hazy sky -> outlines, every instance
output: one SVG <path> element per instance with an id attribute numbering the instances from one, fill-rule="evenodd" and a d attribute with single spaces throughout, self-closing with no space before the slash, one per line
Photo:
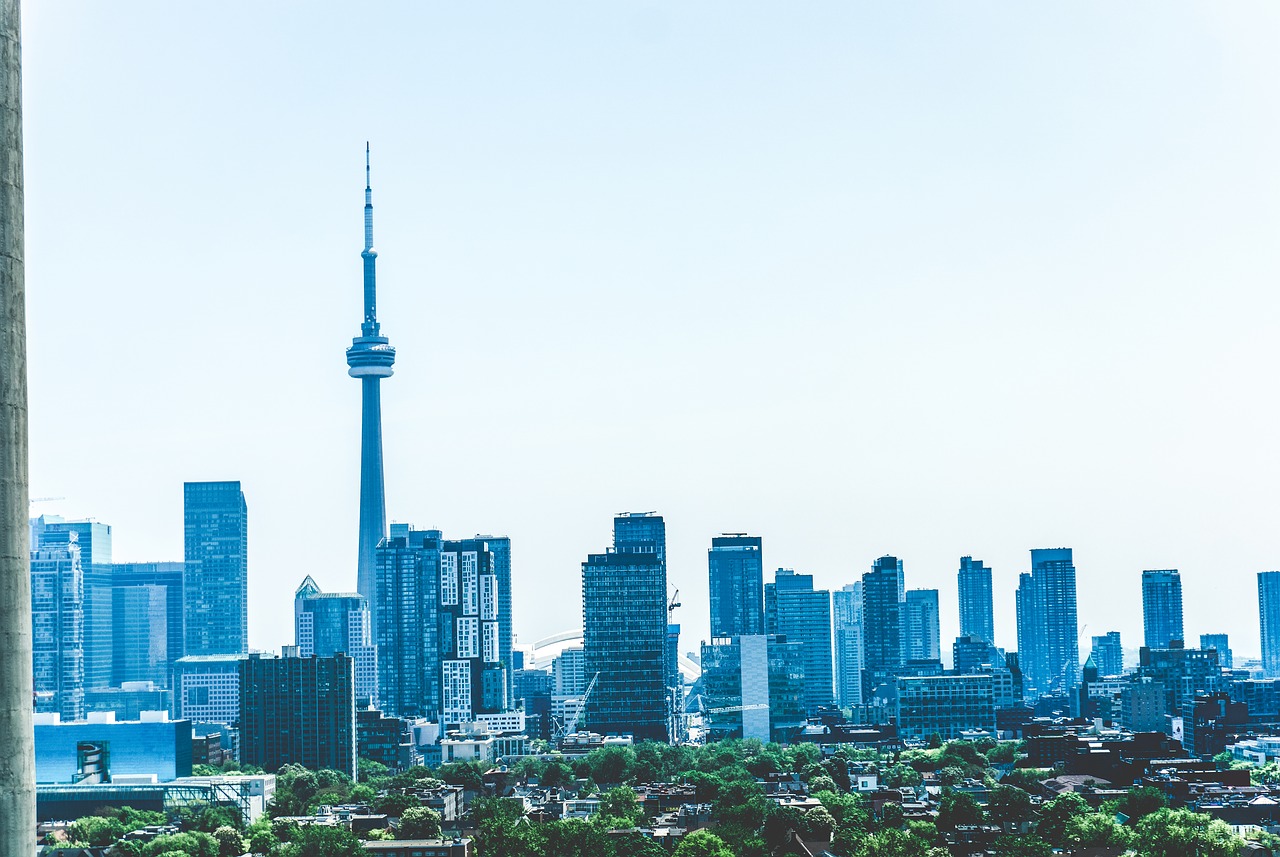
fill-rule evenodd
<path id="1" fill-rule="evenodd" d="M 24 38 L 32 496 L 64 496 L 34 509 L 112 523 L 117 560 L 181 559 L 183 480 L 241 479 L 250 511 L 250 645 L 292 643 L 291 594 L 306 573 L 330 591 L 355 589 L 360 385 L 346 375 L 344 352 L 360 323 L 363 148 L 372 141 L 380 321 L 399 353 L 395 376 L 383 384 L 388 517 L 460 536 L 500 532 L 513 537 L 515 633 L 524 642 L 581 624 L 580 562 L 608 545 L 613 512 L 657 509 L 668 521 L 670 581 L 680 588 L 684 652 L 708 634 L 706 548 L 721 530 L 763 535 L 766 567 L 791 566 L 833 589 L 856 579 L 885 552 L 904 558 L 908 588 L 940 588 L 945 651 L 957 631 L 955 571 L 966 553 L 995 567 L 997 642 L 1015 647 L 1014 588 L 1032 547 L 1074 547 L 1084 637 L 1119 628 L 1128 647 L 1141 644 L 1140 570 L 1175 567 L 1183 572 L 1187 636 L 1228 631 L 1238 653 L 1258 652 L 1256 571 L 1280 568 L 1280 404 L 1280 8 L 1264 3 L 380 3 L 59 3 L 27 3 Z"/>

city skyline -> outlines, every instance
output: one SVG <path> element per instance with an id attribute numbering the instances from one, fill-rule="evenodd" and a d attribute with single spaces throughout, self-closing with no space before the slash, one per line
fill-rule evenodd
<path id="1" fill-rule="evenodd" d="M 389 10 L 370 19 L 376 33 L 428 31 L 452 45 L 407 68 L 345 66 L 346 25 L 321 9 L 305 32 L 350 80 L 324 96 L 303 92 L 280 123 L 273 95 L 299 73 L 334 79 L 318 65 L 282 68 L 262 52 L 290 30 L 282 13 L 264 9 L 252 35 L 231 15 L 192 26 L 186 16 L 112 16 L 88 6 L 62 17 L 32 6 L 26 24 L 33 496 L 68 496 L 33 509 L 112 524 L 116 562 L 180 559 L 182 481 L 240 480 L 250 508 L 249 646 L 276 649 L 290 638 L 270 617 L 290 603 L 298 568 L 327 591 L 350 591 L 359 424 L 333 348 L 352 332 L 359 189 L 353 164 L 368 137 L 379 154 L 380 232 L 400 370 L 383 401 L 388 517 L 461 535 L 497 531 L 512 537 L 514 627 L 522 643 L 577 625 L 577 564 L 598 544 L 597 521 L 619 509 L 658 509 L 669 523 L 669 582 L 681 588 L 682 652 L 707 638 L 705 546 L 720 531 L 762 536 L 764 571 L 788 566 L 834 592 L 886 552 L 905 559 L 909 587 L 939 589 L 944 654 L 957 633 L 954 575 L 959 556 L 980 556 L 993 570 L 996 644 L 1014 648 L 1013 592 L 1030 548 L 1073 547 L 1084 637 L 1111 630 L 1140 641 L 1140 570 L 1181 569 L 1187 637 L 1229 631 L 1240 658 L 1260 652 L 1253 613 L 1236 623 L 1234 594 L 1280 563 L 1271 498 L 1256 489 L 1280 472 L 1269 450 L 1274 407 L 1250 394 L 1274 363 L 1275 213 L 1258 200 L 1279 177 L 1266 145 L 1275 122 L 1246 108 L 1267 93 L 1275 62 L 1240 19 L 1177 7 L 1154 32 L 1122 9 L 1063 22 L 1047 10 L 1021 10 L 991 27 L 967 24 L 965 47 L 992 60 L 956 71 L 954 46 L 919 67 L 903 62 L 935 44 L 898 10 L 806 11 L 806 41 L 769 13 L 739 18 L 722 47 L 702 52 L 721 22 L 704 10 L 657 11 L 655 19 L 521 20 L 562 48 L 557 26 L 573 34 L 563 65 L 503 34 L 515 76 L 466 77 L 427 97 L 414 88 L 489 55 L 474 12 Z M 64 416 L 59 382 L 90 360 L 113 382 L 77 386 L 78 406 L 101 416 L 91 433 Z M 206 74 L 212 63 L 169 63 L 178 43 L 197 58 L 240 43 L 252 59 L 225 79 Z M 1092 44 L 1106 31 L 1090 76 L 1067 80 L 1054 60 Z M 581 81 L 589 43 L 618 49 L 595 81 Z M 659 396 L 654 414 L 638 413 L 628 400 L 642 384 Z M 233 108 L 263 121 L 211 126 L 206 117 Z M 115 119 L 100 88 L 137 93 Z M 434 419 L 438 405 L 473 402 L 468 419 Z M 123 40 L 148 46 L 107 63 L 102 51 Z M 90 150 L 83 122 L 114 130 Z M 144 262 L 132 251 L 139 222 L 149 228 Z M 630 119 L 602 97 L 627 91 Z M 937 128 L 900 105 L 936 111 Z M 359 108 L 329 121 L 336 98 Z M 149 113 L 170 103 L 163 128 Z M 1133 208 L 1154 192 L 1166 204 Z"/>

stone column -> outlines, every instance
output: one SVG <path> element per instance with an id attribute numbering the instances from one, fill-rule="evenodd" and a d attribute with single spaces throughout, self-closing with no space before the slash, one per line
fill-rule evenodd
<path id="1" fill-rule="evenodd" d="M 21 88 L 20 0 L 0 0 L 0 857 L 32 857 L 35 839 L 35 813 L 31 599 L 30 591 L 28 517 L 27 380 L 24 281 L 24 220 Z"/>

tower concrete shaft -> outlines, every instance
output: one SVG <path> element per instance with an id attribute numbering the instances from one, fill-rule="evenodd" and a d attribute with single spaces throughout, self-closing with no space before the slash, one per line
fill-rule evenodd
<path id="1" fill-rule="evenodd" d="M 395 351 L 386 337 L 380 335 L 380 326 L 376 317 L 376 251 L 373 245 L 373 212 L 370 175 L 369 150 L 367 145 L 364 221 L 364 247 L 362 251 L 364 312 L 360 336 L 355 338 L 346 353 L 350 376 L 362 380 L 362 430 L 357 591 L 368 600 L 375 629 L 377 621 L 375 591 L 375 549 L 387 533 L 381 423 L 380 381 L 393 374 Z"/>
<path id="2" fill-rule="evenodd" d="M 24 210 L 21 86 L 20 0 L 0 0 L 0 857 L 31 857 L 35 835 L 35 778 L 32 712 L 33 687 L 32 634 L 28 525 L 27 365 L 26 356 L 24 261 Z"/>

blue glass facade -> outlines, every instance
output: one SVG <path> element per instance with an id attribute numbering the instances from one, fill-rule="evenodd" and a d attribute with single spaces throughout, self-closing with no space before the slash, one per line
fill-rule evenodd
<path id="1" fill-rule="evenodd" d="M 247 508 L 240 483 L 236 482 L 190 482 L 184 484 L 184 613 L 187 655 L 247 653 Z"/>
<path id="2" fill-rule="evenodd" d="M 829 590 L 813 590 L 813 575 L 800 575 L 789 569 L 778 569 L 774 583 L 765 585 L 769 600 L 772 604 L 775 628 L 770 631 L 790 643 L 801 643 L 804 666 L 805 686 L 804 702 L 807 712 L 812 716 L 821 707 L 835 704 L 831 601 Z"/>
<path id="3" fill-rule="evenodd" d="M 862 581 L 863 597 L 863 677 L 862 688 L 865 701 L 902 669 L 905 662 L 904 643 L 905 630 L 903 604 L 905 598 L 903 565 L 901 560 L 892 556 L 883 556 L 875 561 L 870 572 L 864 574 Z"/>
<path id="4" fill-rule="evenodd" d="M 514 699 L 513 677 L 516 666 L 513 662 L 512 597 L 512 580 L 511 539 L 505 536 L 477 535 L 475 539 L 485 541 L 492 556 L 494 572 L 497 578 L 498 595 L 499 649 L 501 662 L 506 672 L 508 701 Z"/>
<path id="5" fill-rule="evenodd" d="M 438 659 L 441 678 L 440 718 L 446 727 L 471 722 L 477 714 L 506 711 L 508 679 L 500 657 L 499 586 L 492 553 L 484 539 L 444 541 L 440 555 L 440 578 L 438 612 L 440 626 Z"/>
<path id="6" fill-rule="evenodd" d="M 112 616 L 110 685 L 118 687 L 125 682 L 151 681 L 162 687 L 170 687 L 173 662 L 184 655 L 185 637 L 184 623 L 183 562 L 114 564 L 111 568 Z"/>
<path id="7" fill-rule="evenodd" d="M 356 777 L 357 744 L 353 663 L 345 654 L 338 654 L 332 657 L 267 657 L 251 654 L 240 662 L 240 712 L 239 719 L 241 760 L 272 772 L 287 764 L 300 764 L 312 770 L 331 769 Z"/>
<path id="8" fill-rule="evenodd" d="M 115 722 L 104 718 L 103 722 L 49 723 L 37 722 L 35 729 L 37 782 L 71 784 L 82 782 L 110 782 L 111 778 L 124 775 L 155 775 L 161 782 L 191 775 L 192 757 L 192 724 L 187 720 L 144 722 Z"/>
<path id="9" fill-rule="evenodd" d="M 1150 648 L 1169 648 L 1173 641 L 1183 641 L 1183 611 L 1180 575 L 1176 569 L 1144 570 L 1142 574 L 1142 594 L 1144 629 L 1144 645 Z"/>
<path id="10" fill-rule="evenodd" d="M 295 622 L 295 641 L 301 657 L 318 656 L 329 657 L 341 651 L 353 659 L 357 705 L 377 705 L 377 650 L 373 641 L 371 615 L 366 599 L 357 593 L 322 593 L 309 574 L 295 592 L 294 612 Z"/>
<path id="11" fill-rule="evenodd" d="M 711 635 L 714 638 L 764 634 L 762 538 L 743 535 L 725 535 L 712 538 L 712 545 L 708 553 Z"/>
<path id="12" fill-rule="evenodd" d="M 958 574 L 960 636 L 977 636 L 989 643 L 994 643 L 994 631 L 992 581 L 991 570 L 982 561 L 966 556 L 961 558 Z"/>
<path id="13" fill-rule="evenodd" d="M 34 520 L 31 525 L 33 549 L 37 549 L 42 538 L 49 537 L 60 537 L 70 532 L 75 533 L 79 550 L 84 592 L 83 648 L 84 652 L 84 684 L 86 688 L 106 687 L 111 684 L 112 630 L 112 607 L 113 599 L 111 573 L 112 551 L 112 531 L 109 525 L 87 520 L 65 521 L 59 517 L 46 515 Z"/>
<path id="14" fill-rule="evenodd" d="M 401 717 L 436 717 L 440 711 L 441 689 L 439 605 L 440 601 L 442 537 L 437 530 L 415 530 L 406 525 L 392 524 L 390 536 L 379 545 L 376 554 L 374 629 L 379 667 L 378 686 L 380 705 L 385 712 Z"/>
<path id="15" fill-rule="evenodd" d="M 1080 675 L 1077 608 L 1076 575 L 1071 548 L 1031 550 L 1032 572 L 1021 574 L 1017 597 L 1019 655 L 1027 698 L 1034 699 L 1045 695 L 1064 696 L 1078 683 Z"/>
<path id="16" fill-rule="evenodd" d="M 65 531 L 41 534 L 38 549 L 32 551 L 30 559 L 34 698 L 35 711 L 55 712 L 68 721 L 84 717 L 85 669 L 84 640 L 84 585 L 77 532 Z"/>

